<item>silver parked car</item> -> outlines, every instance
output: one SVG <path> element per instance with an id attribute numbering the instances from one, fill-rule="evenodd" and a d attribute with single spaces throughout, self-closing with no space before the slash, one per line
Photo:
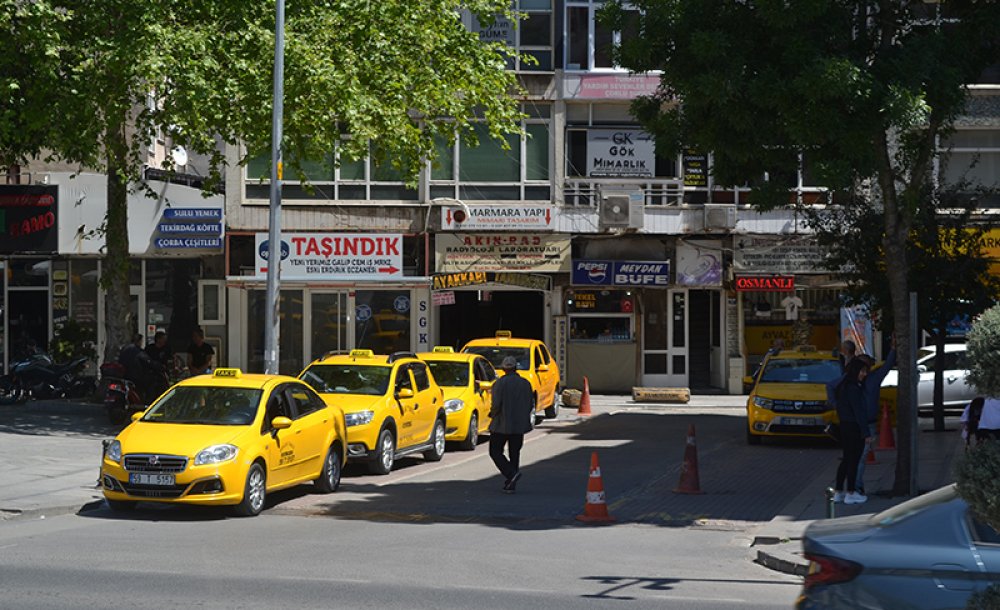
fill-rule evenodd
<path id="1" fill-rule="evenodd" d="M 969 403 L 977 394 L 975 387 L 969 385 L 966 381 L 968 370 L 966 362 L 966 344 L 944 344 L 943 404 L 947 408 L 960 408 Z M 918 386 L 918 404 L 920 409 L 931 409 L 933 405 L 934 377 L 937 355 L 935 346 L 920 347 L 917 354 L 917 364 L 920 375 Z M 896 387 L 898 383 L 898 371 L 894 369 L 888 373 L 882 383 L 882 387 Z"/>
<path id="2" fill-rule="evenodd" d="M 803 554 L 812 563 L 796 605 L 797 610 L 814 610 L 854 608 L 869 610 L 963 609 L 972 594 L 1000 581 L 1000 533 L 976 518 L 951 485 L 902 503 L 881 513 L 818 521 L 808 527 L 803 538 Z"/>

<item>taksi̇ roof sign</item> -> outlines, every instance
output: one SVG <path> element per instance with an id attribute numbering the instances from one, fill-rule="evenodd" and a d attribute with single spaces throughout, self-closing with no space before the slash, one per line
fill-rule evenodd
<path id="1" fill-rule="evenodd" d="M 286 233 L 281 235 L 281 280 L 380 280 L 397 279 L 403 276 L 402 253 L 403 237 L 399 234 Z M 271 250 L 267 233 L 257 233 L 255 243 L 255 275 L 259 278 L 266 278 Z"/>

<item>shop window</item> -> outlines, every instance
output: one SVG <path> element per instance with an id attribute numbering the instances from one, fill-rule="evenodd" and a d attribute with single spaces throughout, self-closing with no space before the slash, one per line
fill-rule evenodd
<path id="1" fill-rule="evenodd" d="M 91 347 L 96 346 L 98 338 L 98 315 L 99 276 L 98 261 L 93 259 L 77 259 L 70 262 L 70 279 L 69 283 L 70 311 L 70 317 L 75 323 L 79 329 L 81 337 L 87 337 L 83 340 Z"/>
<path id="2" fill-rule="evenodd" d="M 567 301 L 567 310 L 569 314 L 570 340 L 574 342 L 614 342 L 631 341 L 634 336 L 633 317 L 631 313 L 634 309 L 634 303 L 631 291 L 617 290 L 574 290 L 569 293 Z"/>
<path id="3" fill-rule="evenodd" d="M 225 282 L 221 280 L 200 280 L 198 284 L 198 325 L 218 325 L 225 324 Z"/>
<path id="4" fill-rule="evenodd" d="M 1000 183 L 1000 130 L 978 129 L 974 130 L 958 130 L 941 143 L 941 181 L 943 185 L 956 188 L 960 191 L 978 199 L 978 207 L 1000 207 L 1000 193 L 997 188 Z"/>
<path id="5" fill-rule="evenodd" d="M 355 302 L 355 343 L 358 348 L 374 350 L 377 354 L 389 354 L 399 351 L 409 351 L 411 347 L 411 296 L 409 290 L 357 290 Z"/>
<path id="6" fill-rule="evenodd" d="M 47 259 L 27 258 L 11 258 L 8 263 L 7 278 L 9 287 L 49 287 L 49 273 L 51 266 L 51 261 Z"/>
<path id="7" fill-rule="evenodd" d="M 312 292 L 311 297 L 311 314 L 310 318 L 311 330 L 311 358 L 315 359 L 330 351 L 343 351 L 347 349 L 347 293 L 330 293 Z"/>
<path id="8" fill-rule="evenodd" d="M 168 343 L 175 352 L 183 352 L 190 343 L 192 332 L 199 326 L 198 295 L 197 281 L 201 274 L 200 260 L 194 259 L 147 259 L 145 263 L 145 325 L 167 332 Z M 145 328 L 139 332 L 149 335 L 148 340 L 152 339 L 152 334 Z M 220 363 L 217 356 L 216 364 Z"/>
<path id="9" fill-rule="evenodd" d="M 279 299 L 279 357 L 278 368 L 280 374 L 296 376 L 303 368 L 303 292 L 299 290 L 281 290 Z M 267 299 L 265 290 L 251 290 L 248 294 L 248 314 L 247 319 L 255 322 L 250 325 L 248 334 L 247 359 L 250 372 L 263 372 L 265 367 L 264 346 Z"/>

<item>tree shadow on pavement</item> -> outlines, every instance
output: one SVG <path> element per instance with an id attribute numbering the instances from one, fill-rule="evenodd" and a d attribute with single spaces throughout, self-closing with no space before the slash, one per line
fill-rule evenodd
<path id="1" fill-rule="evenodd" d="M 0 405 L 0 433 L 6 433 L 45 436 L 63 436 L 109 438 L 115 436 L 124 426 L 116 426 L 109 423 L 103 405 L 83 402 L 49 400 L 51 401 L 34 401 L 13 405 Z"/>

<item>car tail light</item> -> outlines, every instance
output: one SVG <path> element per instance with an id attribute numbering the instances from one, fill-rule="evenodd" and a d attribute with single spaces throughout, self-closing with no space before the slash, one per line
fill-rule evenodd
<path id="1" fill-rule="evenodd" d="M 863 567 L 859 564 L 846 560 L 827 556 L 806 554 L 805 558 L 810 561 L 809 570 L 805 578 L 804 587 L 807 589 L 817 585 L 832 584 L 847 582 L 853 579 L 862 571 Z"/>
<path id="2" fill-rule="evenodd" d="M 118 383 L 109 383 L 107 387 L 108 391 L 124 391 L 124 386 Z"/>

